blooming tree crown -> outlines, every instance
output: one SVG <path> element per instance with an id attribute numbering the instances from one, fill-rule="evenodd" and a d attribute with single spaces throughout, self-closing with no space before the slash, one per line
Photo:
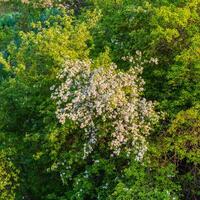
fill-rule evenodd
<path id="1" fill-rule="evenodd" d="M 60 122 L 60 123 L 64 124 L 66 119 L 69 119 L 75 122 L 79 127 L 79 128 L 84 130 L 84 135 L 88 142 L 84 146 L 84 157 L 87 157 L 88 154 L 92 152 L 100 137 L 102 132 L 109 138 L 109 145 L 113 155 L 119 155 L 122 150 L 123 150 L 129 154 L 133 151 L 135 154 L 137 160 L 141 160 L 147 149 L 146 137 L 149 135 L 152 128 L 152 122 L 158 119 L 158 117 L 154 110 L 154 106 L 152 102 L 140 96 L 143 89 L 144 82 L 140 75 L 142 72 L 142 68 L 139 63 L 125 72 L 118 70 L 116 64 L 111 64 L 107 67 L 92 68 L 92 61 L 66 60 L 63 68 L 57 77 L 62 82 L 58 87 L 52 86 L 52 99 L 56 100 L 57 108 L 56 115 Z"/>

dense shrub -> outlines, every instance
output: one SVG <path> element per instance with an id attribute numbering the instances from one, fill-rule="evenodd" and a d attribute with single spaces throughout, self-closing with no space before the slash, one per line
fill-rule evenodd
<path id="1" fill-rule="evenodd" d="M 200 115 L 199 109 L 200 73 L 200 21 L 199 10 L 200 6 L 198 0 L 164 0 L 160 1 L 118 0 L 97 0 L 73 1 L 69 0 L 55 1 L 31 0 L 9 0 L 1 3 L 0 34 L 0 192 L 0 200 L 25 199 L 77 200 L 112 199 L 161 199 L 199 199 L 200 173 L 199 159 Z M 140 51 L 144 52 L 141 60 L 136 60 L 131 57 L 136 52 L 140 57 Z M 157 119 L 157 113 L 163 114 L 165 118 Z M 61 78 L 56 77 L 60 72 Z M 55 99 L 51 98 L 52 92 Z M 55 88 L 50 90 L 54 84 Z"/>

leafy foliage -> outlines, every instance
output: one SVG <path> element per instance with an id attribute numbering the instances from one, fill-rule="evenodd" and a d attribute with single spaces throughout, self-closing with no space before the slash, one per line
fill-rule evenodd
<path id="1" fill-rule="evenodd" d="M 15 192 L 15 191 L 18 186 L 18 176 L 19 172 L 16 168 L 13 163 L 10 159 L 9 156 L 4 152 L 6 151 L 1 150 L 0 155 L 0 199 L 5 199 L 14 200 L 16 195 Z"/>
<path id="2" fill-rule="evenodd" d="M 154 0 L 150 1 L 128 0 L 79 0 L 75 1 L 67 0 L 57 1 L 29 0 L 8 0 L 0 3 L 0 109 L 0 199 L 5 200 L 35 199 L 40 200 L 64 200 L 125 199 L 129 200 L 134 199 L 189 199 L 193 200 L 199 199 L 200 195 L 199 187 L 200 167 L 199 149 L 200 125 L 199 99 L 200 95 L 200 4 L 199 0 Z M 107 85 L 110 79 L 109 72 L 126 77 L 137 70 L 137 66 L 124 59 L 133 55 L 137 51 L 142 51 L 144 60 L 143 72 L 136 85 L 142 84 L 142 79 L 147 83 L 141 87 L 145 90 L 136 92 L 141 99 L 146 99 L 146 102 L 156 101 L 155 112 L 164 113 L 165 118 L 159 121 L 159 125 L 155 127 L 151 134 L 146 134 L 145 140 L 148 144 L 148 149 L 144 155 L 142 162 L 136 162 L 134 153 L 127 156 L 126 148 L 121 148 L 120 154 L 112 156 L 110 147 L 114 124 L 119 118 L 102 121 L 102 116 L 95 112 L 91 115 L 95 118 L 94 124 L 98 126 L 98 144 L 87 157 L 83 159 L 84 145 L 88 140 L 83 136 L 84 131 L 80 126 L 80 119 L 87 124 L 84 120 L 87 115 L 77 115 L 74 121 L 70 116 L 71 109 L 68 109 L 64 124 L 60 124 L 55 115 L 57 105 L 51 98 L 50 86 L 54 85 L 58 86 L 62 83 L 56 78 L 66 60 L 77 60 L 82 64 L 78 66 L 72 63 L 72 69 L 80 71 L 82 76 L 87 72 L 83 65 L 84 61 L 93 60 L 89 67 L 91 73 L 97 72 L 101 68 L 104 75 L 97 73 L 96 81 L 90 82 L 91 87 L 99 88 L 99 82 L 104 81 Z M 136 93 L 127 88 L 125 83 L 120 82 L 118 93 L 114 90 L 116 98 L 106 102 L 106 106 L 111 101 L 114 108 L 119 107 L 120 94 L 125 94 L 126 98 Z M 73 85 L 64 89 L 74 95 L 76 83 L 84 80 L 75 78 Z M 125 115 L 131 115 L 126 106 L 126 101 L 122 101 Z M 119 80 L 111 78 L 110 87 Z M 104 93 L 109 94 L 112 90 L 106 89 Z M 111 69 L 112 63 L 116 63 L 115 69 Z M 128 145 L 133 151 L 135 146 Z M 145 104 L 138 112 L 146 108 Z M 85 101 L 79 109 L 85 106 Z M 110 114 L 106 109 L 104 114 Z M 138 120 L 136 124 L 142 121 Z"/>
<path id="3" fill-rule="evenodd" d="M 161 200 L 163 199 L 167 200 L 174 199 L 178 199 L 177 191 L 181 190 L 180 189 L 179 185 L 173 182 L 173 178 L 176 174 L 175 167 L 174 165 L 170 165 L 164 166 L 158 169 L 154 167 L 148 168 L 144 165 L 144 167 L 137 163 L 131 163 L 129 168 L 125 169 L 125 177 L 117 184 L 114 192 L 111 197 L 113 197 L 111 199 L 121 200 L 121 199 L 125 200 L 134 199 L 139 199 L 143 200 L 150 199 L 154 200 L 155 199 Z"/>

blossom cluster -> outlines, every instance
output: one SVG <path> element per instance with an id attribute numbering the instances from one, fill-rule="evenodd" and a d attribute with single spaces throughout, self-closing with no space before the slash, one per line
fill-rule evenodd
<path id="1" fill-rule="evenodd" d="M 64 124 L 66 119 L 69 119 L 75 122 L 84 132 L 84 137 L 88 140 L 84 145 L 84 157 L 91 153 L 101 137 L 102 132 L 110 139 L 108 144 L 113 153 L 111 155 L 119 155 L 123 149 L 128 155 L 133 151 L 135 154 L 137 160 L 141 160 L 147 149 L 146 137 L 149 135 L 152 128 L 152 122 L 158 118 L 154 110 L 154 106 L 152 102 L 147 100 L 141 96 L 143 89 L 144 82 L 140 75 L 143 70 L 141 66 L 137 64 L 125 72 L 118 70 L 116 64 L 109 64 L 111 66 L 94 68 L 92 61 L 66 60 L 63 68 L 57 77 L 61 83 L 58 87 L 54 86 L 50 88 L 52 91 L 52 99 L 56 100 L 57 107 L 56 114 L 61 124 Z"/>

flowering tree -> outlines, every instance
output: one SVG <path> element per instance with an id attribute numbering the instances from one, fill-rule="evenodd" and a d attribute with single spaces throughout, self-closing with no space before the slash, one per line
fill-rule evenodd
<path id="1" fill-rule="evenodd" d="M 149 135 L 152 128 L 152 123 L 159 118 L 158 117 L 155 112 L 153 103 L 140 96 L 143 89 L 144 82 L 140 75 L 142 71 L 141 63 L 141 55 L 138 51 L 139 58 L 136 63 L 131 57 L 130 60 L 135 63 L 135 66 L 125 72 L 118 70 L 115 64 L 105 67 L 94 68 L 91 61 L 69 60 L 66 61 L 63 68 L 57 77 L 62 82 L 58 87 L 52 86 L 52 99 L 56 100 L 57 106 L 56 114 L 61 124 L 64 124 L 66 119 L 69 119 L 75 122 L 80 128 L 84 130 L 84 137 L 88 140 L 84 145 L 84 158 L 91 152 L 101 137 L 106 137 L 113 155 L 119 155 L 123 149 L 128 155 L 132 152 L 134 152 L 137 160 L 141 160 L 147 148 L 146 137 Z"/>

